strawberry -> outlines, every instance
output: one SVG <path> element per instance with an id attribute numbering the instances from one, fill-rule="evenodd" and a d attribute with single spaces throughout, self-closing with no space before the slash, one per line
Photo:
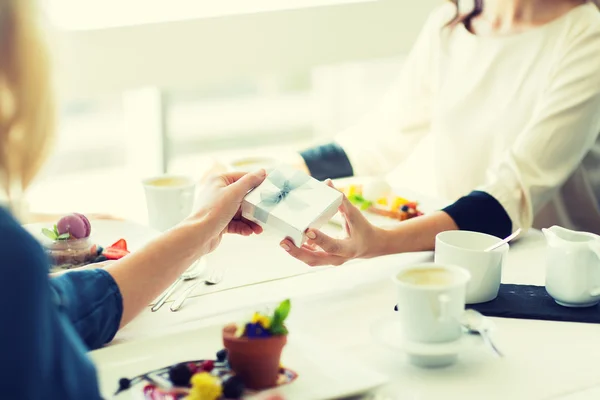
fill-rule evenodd
<path id="1" fill-rule="evenodd" d="M 108 260 L 117 260 L 129 254 L 129 251 L 117 248 L 115 248 L 111 246 L 111 247 L 104 249 L 103 254 Z"/>
<path id="2" fill-rule="evenodd" d="M 125 239 L 119 239 L 119 240 L 110 246 L 108 247 L 110 248 L 123 250 L 127 251 L 127 243 Z"/>

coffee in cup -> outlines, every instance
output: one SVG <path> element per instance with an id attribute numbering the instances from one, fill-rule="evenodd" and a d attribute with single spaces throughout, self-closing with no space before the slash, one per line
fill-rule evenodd
<path id="1" fill-rule="evenodd" d="M 462 336 L 462 329 L 459 321 L 465 307 L 465 301 L 466 285 L 470 278 L 469 273 L 463 268 L 443 264 L 427 263 L 403 267 L 393 278 L 397 291 L 397 314 L 400 319 L 405 340 L 423 343 L 439 343 L 456 341 Z"/>
<path id="2" fill-rule="evenodd" d="M 193 179 L 187 176 L 161 175 L 162 176 L 152 177 L 143 181 L 147 204 L 149 224 L 151 227 L 160 231 L 166 231 L 179 223 L 189 216 L 193 210 L 195 190 L 196 185 Z"/>

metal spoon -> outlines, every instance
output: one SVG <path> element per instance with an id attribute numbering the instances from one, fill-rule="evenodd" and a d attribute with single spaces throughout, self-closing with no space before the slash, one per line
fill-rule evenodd
<path id="1" fill-rule="evenodd" d="M 492 245 L 484 250 L 485 252 L 489 252 L 494 250 L 509 242 L 515 238 L 520 234 L 521 230 L 521 228 L 519 228 L 512 234 L 500 241 Z"/>
<path id="2" fill-rule="evenodd" d="M 198 277 L 202 271 L 202 268 L 200 267 L 201 263 L 200 264 L 201 259 L 199 259 L 193 263 L 191 267 L 187 270 L 163 293 L 154 306 L 152 306 L 151 311 L 154 312 L 161 308 L 163 304 L 167 301 L 170 296 L 181 282 L 184 281 L 192 280 Z"/>
<path id="3" fill-rule="evenodd" d="M 491 348 L 495 352 L 498 357 L 503 357 L 503 353 L 498 349 L 492 341 L 489 335 L 489 327 L 486 321 L 486 317 L 477 311 L 470 309 L 466 309 L 461 318 L 461 323 L 464 328 L 470 333 L 479 334 L 482 338 Z"/>
<path id="4" fill-rule="evenodd" d="M 187 288 L 177 297 L 173 303 L 170 308 L 171 311 L 178 311 L 181 307 L 185 301 L 193 291 L 199 284 L 203 283 L 207 285 L 215 285 L 221 282 L 224 274 L 223 270 L 216 269 L 204 280 L 200 280 Z"/>
<path id="5" fill-rule="evenodd" d="M 200 280 L 196 282 L 189 287 L 177 297 L 173 303 L 170 308 L 171 311 L 178 311 L 182 306 L 185 301 L 193 291 L 199 284 L 204 283 L 207 285 L 216 285 L 222 281 L 225 270 L 224 268 L 216 268 L 211 271 L 209 276 L 204 280 Z"/>

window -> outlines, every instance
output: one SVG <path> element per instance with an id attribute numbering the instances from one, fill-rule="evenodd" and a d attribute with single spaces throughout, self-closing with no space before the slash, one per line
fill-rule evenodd
<path id="1" fill-rule="evenodd" d="M 230 0 L 174 0 L 168 2 L 164 0 L 99 0 L 95 1 L 87 0 L 45 0 L 47 12 L 53 24 L 61 29 L 76 30 L 102 29 L 121 26 L 125 26 L 203 18 L 226 16 L 230 15 L 294 9 L 371 1 L 377 0 Z"/>
<path id="2" fill-rule="evenodd" d="M 164 171 L 200 175 L 215 157 L 305 148 L 316 139 L 327 139 L 354 121 L 378 99 L 398 70 L 398 58 L 382 59 L 381 53 L 396 54 L 411 43 L 419 30 L 421 17 L 437 4 L 437 0 L 426 0 L 410 7 L 411 13 L 406 13 L 402 2 L 370 0 L 251 0 L 42 0 L 53 24 L 58 28 L 58 79 L 61 96 L 58 141 L 54 154 L 30 193 L 29 200 L 33 211 L 60 212 L 78 211 L 112 213 L 143 221 L 146 216 L 140 178 Z M 247 43 L 238 38 L 240 30 L 252 34 Z M 272 12 L 303 8 L 311 8 L 296 13 Z M 220 42 L 209 35 L 219 31 Z M 348 63 L 348 59 L 376 59 Z"/>

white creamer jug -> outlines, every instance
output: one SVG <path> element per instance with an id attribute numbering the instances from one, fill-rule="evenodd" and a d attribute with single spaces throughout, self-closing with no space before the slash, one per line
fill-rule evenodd
<path id="1" fill-rule="evenodd" d="M 547 240 L 546 261 L 546 290 L 558 304 L 569 307 L 587 307 L 597 305 L 600 301 L 600 236 L 590 233 L 573 231 L 557 226 L 542 230 Z"/>

